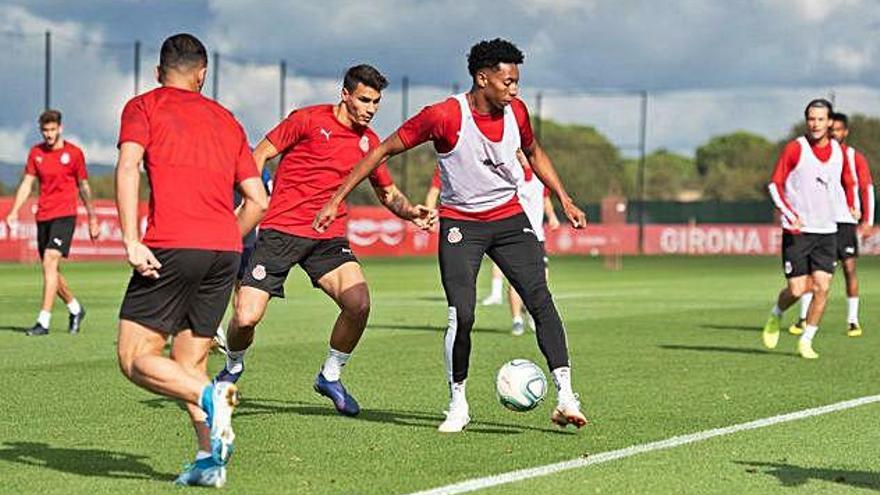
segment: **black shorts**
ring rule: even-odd
[[[60,217],[45,221],[37,222],[37,232],[38,250],[40,258],[42,258],[46,249],[53,249],[61,252],[62,256],[67,258],[69,253],[76,222],[76,216],[69,216],[65,217]]]
[[[545,241],[539,241],[540,246],[543,254],[543,260],[545,268],[549,266],[549,257],[547,256],[546,249]]]
[[[857,232],[857,225],[848,223],[838,223],[837,240],[837,260],[844,260],[849,258],[858,257],[859,253],[858,237]]]
[[[343,237],[327,239],[314,239],[296,236],[270,229],[260,231],[255,250],[242,279],[242,285],[259,289],[275,297],[284,297],[284,283],[290,270],[294,265],[299,264],[309,277],[314,287],[318,287],[318,279],[347,262],[357,262],[347,239]]]
[[[836,264],[837,248],[837,234],[821,234],[809,233],[793,234],[786,232],[783,235],[782,249],[783,267],[786,278],[808,275],[816,271],[823,271],[833,275]]]
[[[188,329],[201,336],[210,337],[214,336],[229,302],[240,260],[240,254],[236,252],[193,249],[165,249],[155,248],[151,250],[161,264],[158,279],[145,278],[135,271],[130,280],[119,314],[120,319],[133,321],[152,329],[171,334]]]

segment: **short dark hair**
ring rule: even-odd
[[[848,128],[848,117],[845,113],[836,112],[832,114],[831,118],[833,121],[837,121],[843,123],[844,128]]]
[[[361,64],[349,68],[345,73],[343,80],[343,86],[347,91],[352,92],[356,89],[359,83],[372,88],[380,92],[388,86],[388,80],[374,67],[367,64]]]
[[[199,39],[192,35],[187,33],[181,33],[169,37],[161,45],[159,67],[161,75],[164,75],[167,70],[172,69],[180,71],[188,71],[197,68],[207,67],[208,62],[207,51],[205,47]]]
[[[55,123],[61,126],[62,120],[62,115],[60,111],[53,109],[48,109],[41,113],[38,119],[39,125],[42,126],[51,123]]]
[[[829,118],[831,118],[834,113],[832,103],[826,99],[822,98],[818,98],[813,100],[809,102],[805,108],[804,113],[805,118],[807,118],[810,108],[827,108]]]
[[[475,76],[480,69],[489,68],[495,68],[498,64],[503,63],[522,64],[524,60],[524,55],[512,42],[499,38],[488,41],[484,40],[471,47],[468,57],[468,69],[471,76]]]

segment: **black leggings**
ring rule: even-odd
[[[445,351],[447,376],[450,381],[461,382],[467,378],[471,345],[470,334],[473,326],[476,300],[476,282],[483,255],[487,254],[499,267],[520,296],[535,321],[538,345],[546,360],[550,370],[569,365],[566,334],[546,282],[544,252],[525,214],[519,214],[509,218],[490,222],[465,221],[442,218],[440,224],[440,236],[439,257],[441,277],[449,308],[448,325],[445,337]]]

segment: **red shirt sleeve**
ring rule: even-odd
[[[863,154],[857,151],[855,154],[855,161],[857,177],[860,187],[872,186],[873,184],[870,168],[866,159]]]
[[[235,181],[237,184],[247,179],[260,176],[249,145],[243,130],[241,128],[241,143],[237,159],[236,158]]]
[[[855,207],[856,183],[852,171],[852,167],[850,166],[848,158],[844,148],[844,165],[842,168],[841,182],[845,193],[847,206],[851,209]]]
[[[386,162],[383,162],[370,174],[369,179],[373,187],[386,187],[394,185],[394,181],[387,167]]]
[[[855,152],[855,162],[862,216],[861,222],[873,226],[875,201],[874,195],[872,175],[867,161],[862,153]]]
[[[439,166],[436,166],[431,181],[431,187],[439,189],[442,187],[442,183],[440,177],[440,171]]]
[[[284,152],[308,135],[310,123],[310,116],[309,112],[305,111],[294,110],[281,122],[266,135],[266,139],[272,144],[279,153]]]
[[[534,135],[529,116],[528,110],[524,102],[518,98],[515,98],[511,104],[515,116],[520,130],[521,147],[526,148],[531,147],[534,141]]]
[[[81,149],[77,149],[75,159],[76,167],[75,171],[76,177],[78,181],[86,180],[88,177],[87,169],[84,154]]]
[[[149,123],[143,98],[137,97],[129,101],[124,108],[122,113],[120,131],[117,147],[121,146],[123,142],[136,142],[146,149],[150,142],[150,130]]]
[[[461,118],[461,110],[458,101],[454,98],[449,98],[444,101],[424,108],[416,115],[408,120],[397,130],[397,134],[407,148],[412,148],[427,141],[432,141],[436,150],[441,153],[445,153],[451,151],[457,141]]]
[[[794,140],[787,144],[777,162],[771,178],[771,182],[769,186],[771,196],[776,206],[790,221],[794,222],[797,218],[797,213],[792,210],[790,205],[785,196],[785,183],[788,176],[797,165],[801,151],[801,147],[798,141]]]
[[[36,163],[35,158],[36,155],[35,148],[32,148],[29,153],[26,163],[25,168],[25,174],[34,176],[38,176]]]

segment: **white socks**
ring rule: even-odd
[[[468,406],[466,395],[466,381],[461,382],[456,382],[450,383],[450,409],[457,408],[463,408],[467,412]]]
[[[850,323],[857,324],[859,320],[858,319],[859,297],[855,296],[856,297],[847,297],[847,322]]]
[[[557,389],[557,401],[559,405],[566,404],[576,400],[571,384],[571,372],[570,367],[565,366],[552,370],[552,377]]]
[[[807,342],[811,342],[819,329],[817,328],[819,327],[807,324],[805,326],[804,332],[800,338],[803,341]]]
[[[227,358],[226,363],[226,367],[227,371],[233,374],[237,374],[242,372],[243,368],[243,360],[246,350],[234,351],[227,349],[226,354]]]
[[[781,317],[783,313],[783,312],[779,307],[777,303],[772,309],[771,312],[772,315],[777,317]]]
[[[494,299],[499,299],[503,297],[502,293],[503,289],[503,278],[495,278],[493,277],[492,281],[491,292],[490,297]]]
[[[68,309],[71,314],[76,315],[80,313],[82,309],[81,305],[80,304],[77,299],[74,298],[71,302],[66,305]]]
[[[808,313],[809,307],[813,298],[813,292],[806,292],[801,296],[800,301],[800,319],[806,319]]]
[[[517,325],[517,324],[521,325],[525,322],[524,321],[521,315],[518,315],[512,318],[513,325]]]
[[[45,328],[49,329],[51,318],[51,312],[43,310],[41,310],[38,315],[37,319],[37,323],[38,323]]]
[[[322,368],[322,373],[325,379],[329,381],[339,381],[342,369],[350,358],[352,354],[339,351],[332,348],[329,348],[326,360]]]

